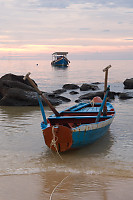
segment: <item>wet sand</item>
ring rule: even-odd
[[[133,178],[117,177],[110,176],[94,175],[74,174],[59,172],[58,173],[54,171],[55,172],[46,172],[37,174],[23,175],[18,175],[0,176],[0,200],[58,200],[71,200],[69,199],[78,200],[89,200],[87,199],[96,200],[131,200],[133,197]]]

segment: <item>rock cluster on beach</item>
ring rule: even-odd
[[[0,106],[39,106],[38,101],[37,94],[35,90],[30,84],[27,80],[23,80],[24,76],[20,76],[12,74],[6,74],[0,78]],[[100,96],[102,99],[104,95],[104,92],[99,90],[98,84],[101,84],[97,82],[96,83],[88,84],[89,83],[84,83],[80,86],[79,86],[75,84],[65,84],[61,89],[57,89],[51,93],[42,92],[49,101],[50,101],[52,105],[58,105],[64,102],[69,102],[72,100],[70,99],[60,95],[68,91],[70,95],[77,95],[78,93],[78,99],[75,100],[75,102],[81,102],[85,100],[90,100],[95,96]],[[108,97],[109,95],[109,99],[115,99],[116,94],[120,99],[124,99],[133,98],[133,93],[131,92],[126,92],[122,93],[118,92],[118,93],[111,91],[110,91]],[[123,84],[124,84],[125,89],[133,89],[133,78],[131,79],[126,79]],[[43,105],[45,106],[46,104],[42,98]],[[81,92],[86,92],[84,91],[89,91],[88,93],[84,94]],[[34,80],[33,80],[36,85],[37,85]],[[80,96],[80,92],[82,93]]]
[[[80,97],[76,100],[77,104],[78,102],[82,102],[84,100],[92,99],[96,96],[102,97],[101,98],[102,100],[104,96],[104,92],[102,91],[96,91],[98,92],[89,93],[79,96]],[[108,95],[108,97],[111,101],[111,99],[115,99],[115,95],[117,95],[117,93],[113,92],[110,91]]]
[[[0,106],[36,106],[40,105],[38,103],[37,94],[35,90],[30,84],[28,81],[29,80],[23,80],[24,76],[19,76],[12,74],[6,74],[0,78]],[[57,95],[53,93],[45,93],[44,91],[44,94],[49,101],[50,101],[52,105],[58,105],[62,103],[62,102],[66,102],[70,101],[70,100],[64,97]],[[46,105],[44,101],[42,99],[43,105]],[[34,80],[33,80],[36,85],[37,85]]]

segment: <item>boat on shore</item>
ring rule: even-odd
[[[45,143],[48,147],[54,151],[59,152],[64,152],[73,149],[80,148],[93,143],[100,138],[106,133],[110,126],[115,116],[115,111],[112,105],[107,100],[108,94],[110,90],[110,86],[106,87],[107,83],[108,69],[112,66],[109,66],[104,69],[105,73],[105,86],[104,90],[105,92],[103,100],[99,97],[94,97],[92,101],[87,103],[80,103],[64,110],[60,112],[57,111],[46,98],[28,76],[27,77],[30,82],[34,87],[38,93],[46,102],[52,110],[55,113],[47,118],[46,118],[43,106],[40,98],[38,95],[38,99],[42,114],[43,118],[43,123],[42,121],[41,126],[43,133]]]
[[[47,124],[46,124],[42,121],[41,126],[43,133],[46,145],[53,150],[60,152],[63,152],[72,149],[80,148],[84,146],[92,143],[103,136],[107,131],[113,120],[115,115],[115,111],[112,105],[108,102],[107,105],[107,114],[108,115],[104,116],[102,111],[100,118],[98,119],[97,117],[99,112],[102,105],[102,103],[97,103],[95,102],[93,108],[91,104],[92,103],[81,103],[75,106],[69,108],[59,113],[61,115],[59,116],[54,116],[56,115],[49,116],[47,120]]]
[[[70,62],[67,57],[68,52],[54,52],[52,55],[52,60],[51,64],[52,66],[63,67],[67,67],[68,66]]]

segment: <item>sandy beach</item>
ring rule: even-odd
[[[72,174],[60,172],[59,173],[55,172],[48,172],[36,174],[24,175],[20,175],[0,176],[0,200],[39,200],[47,200],[51,199],[56,200],[71,200],[69,199],[78,200],[82,199],[87,200],[89,199],[94,200],[131,200],[133,196],[133,189],[132,191],[133,179],[131,178],[119,177],[95,175]]]

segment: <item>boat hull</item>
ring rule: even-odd
[[[73,129],[72,133],[72,137],[73,143],[71,147],[71,149],[78,148],[80,148],[89,144],[95,143],[94,142],[102,137],[108,130],[112,122],[114,117],[110,119],[109,119],[106,121],[105,121],[98,123],[82,125],[77,128]]]
[[[51,62],[51,65],[56,66],[61,66],[59,67],[68,66],[69,62],[68,59],[64,58],[66,57],[61,57],[63,58],[60,58]]]
[[[99,139],[106,133],[110,126],[114,118],[114,115],[111,119],[107,119],[106,121],[97,122],[99,123],[87,124],[81,125],[75,128],[69,128],[61,125],[51,126],[50,127],[49,123],[45,129],[43,129],[43,133],[45,141],[45,144],[50,148],[55,151],[63,152],[71,149],[75,149],[80,148],[93,143],[97,140]],[[58,132],[57,130],[58,128]],[[54,142],[53,140],[54,138]]]

